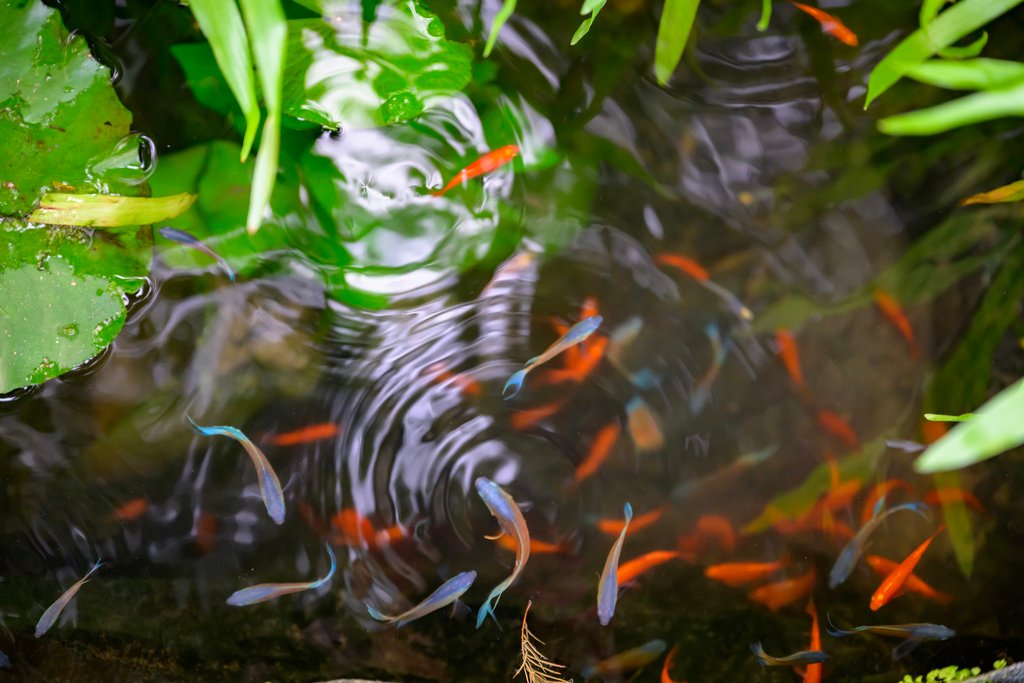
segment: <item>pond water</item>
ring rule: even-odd
[[[651,65],[659,5],[641,1],[610,1],[580,45],[569,47],[579,3],[525,4],[506,25],[490,60],[478,55],[499,2],[431,3],[451,39],[475,45],[474,82],[405,125],[288,128],[269,234],[292,234],[271,248],[243,247],[246,188],[211,171],[236,156],[240,137],[230,121],[195,98],[168,47],[200,40],[187,9],[170,2],[126,0],[97,11],[69,1],[63,16],[119,74],[118,92],[156,152],[153,190],[167,195],[194,166],[206,225],[235,221],[217,247],[241,273],[232,283],[203,255],[161,242],[148,286],[132,301],[127,326],[107,353],[74,373],[4,398],[0,410],[3,529],[0,539],[0,647],[11,659],[10,680],[510,680],[519,666],[523,610],[544,652],[574,679],[597,661],[658,638],[677,650],[670,675],[677,681],[796,680],[790,669],[762,669],[749,650],[757,640],[776,656],[808,648],[811,596],[822,626],[935,622],[957,630],[956,638],[921,645],[894,662],[890,637],[823,638],[829,681],[892,681],[950,664],[988,668],[996,658],[1024,659],[1023,508],[1020,458],[1002,458],[940,481],[913,473],[911,455],[885,440],[921,441],[923,412],[963,413],[1022,373],[1019,210],[956,208],[958,199],[1018,174],[1020,123],[1002,121],[929,138],[888,138],[874,128],[878,118],[938,97],[922,86],[904,83],[864,112],[864,83],[873,64],[916,22],[917,7],[884,1],[829,5],[860,37],[859,48],[840,44],[794,6],[778,3],[768,31],[755,30],[761,3],[706,2],[690,49],[666,87],[655,83]],[[499,483],[521,506],[536,546],[523,572],[479,630],[473,614],[437,612],[397,630],[370,619],[366,605],[397,614],[462,570],[479,574],[464,599],[473,611],[512,569],[514,553],[489,539],[499,528],[473,486],[481,475]],[[868,603],[881,577],[863,562],[833,591],[827,577],[846,540],[871,512],[875,484],[898,479],[886,502],[925,500],[929,515],[895,514],[876,532],[868,552],[900,561],[945,522],[915,572],[952,602],[909,593],[874,613]],[[598,577],[615,538],[599,522],[619,520],[627,501],[637,514],[622,551],[623,563],[658,549],[678,553],[624,586],[611,625],[602,628],[595,612]],[[235,425],[261,446],[283,485],[287,519],[278,526],[266,514],[251,461],[235,441],[192,432],[185,416],[203,425]],[[509,376],[589,313],[604,316],[596,336],[534,371],[513,399],[500,395]],[[256,582],[313,580],[327,571],[326,542],[338,555],[338,571],[328,586],[248,607],[228,606],[226,596]],[[484,152],[517,143],[520,158],[438,198],[426,195]],[[45,638],[32,637],[41,612],[98,559],[105,562]],[[782,562],[760,581],[733,588],[704,574],[722,562]],[[751,595],[757,586],[800,577],[808,589],[773,610]],[[1020,44],[1020,14],[991,26],[990,46]],[[979,506],[927,504],[936,486],[969,491]],[[908,329],[893,323],[871,297],[881,290],[901,300]],[[601,680],[660,680],[662,657],[638,671],[604,674]],[[636,319],[640,331],[615,360],[606,339]],[[784,328],[792,335],[803,377],[786,370]],[[650,411],[661,440],[638,426],[637,399]],[[339,12],[339,23],[365,30],[358,4]],[[580,471],[596,444],[611,446],[594,472]]]

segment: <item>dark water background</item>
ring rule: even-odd
[[[666,505],[660,523],[628,538],[623,559],[675,545],[703,514],[720,514],[740,528],[843,444],[823,433],[787,378],[769,333],[753,333],[710,293],[652,260],[661,251],[690,255],[758,314],[786,294],[802,294],[826,309],[870,281],[954,211],[958,198],[1014,179],[1022,150],[1019,122],[1004,121],[924,139],[888,139],[873,128],[878,117],[937,100],[934,90],[903,83],[864,113],[864,84],[871,67],[916,21],[916,5],[865,1],[829,7],[861,36],[861,48],[843,47],[789,5],[777,4],[770,30],[755,31],[760,2],[706,2],[700,11],[695,45],[666,88],[654,84],[651,63],[659,5],[611,1],[581,46],[568,47],[578,8],[572,3],[520,3],[496,50],[496,88],[530,112],[533,143],[574,150],[596,183],[590,211],[557,216],[548,250],[529,239],[505,245],[506,264],[533,253],[529,265],[502,276],[493,263],[462,271],[425,265],[377,285],[398,293],[388,311],[363,311],[330,301],[309,273],[274,274],[230,285],[215,276],[155,266],[151,283],[110,352],[76,373],[0,403],[0,616],[0,647],[15,662],[9,680],[319,680],[349,676],[397,681],[510,679],[519,662],[518,623],[530,598],[532,628],[575,679],[585,664],[657,637],[680,647],[674,678],[691,681],[796,680],[790,671],[762,671],[747,648],[758,639],[774,654],[805,648],[808,625],[802,602],[774,613],[702,575],[707,563],[792,557],[792,576],[814,566],[824,578],[842,543],[823,533],[745,535],[732,553],[710,548],[694,561],[663,564],[622,594],[613,625],[602,629],[593,612],[596,579],[612,539],[594,530],[595,518],[619,516],[626,500],[640,513]],[[875,616],[866,607],[878,578],[862,565],[839,590],[814,589],[819,610],[846,624],[933,621],[957,629],[956,639],[923,645],[898,663],[890,659],[891,640],[825,638],[828,681],[888,681],[948,664],[988,667],[995,658],[1024,659],[1023,510],[1019,502],[1024,470],[1012,455],[968,471],[963,480],[988,509],[973,519],[979,549],[972,577],[962,576],[946,537],[938,538],[918,570],[928,582],[957,597],[947,608],[908,595]],[[870,305],[835,315],[816,315],[797,332],[805,375],[819,405],[845,417],[865,442],[882,437],[916,439],[924,384],[955,346],[995,269],[990,264],[907,310],[923,354],[914,362],[900,336]],[[192,100],[166,46],[196,38],[187,11],[172,2],[66,4],[65,21],[89,35],[97,55],[120,69],[119,93],[161,155],[233,133],[225,122]],[[601,471],[573,492],[565,487],[601,426],[620,420],[635,389],[606,361],[581,385],[527,388],[511,403],[499,398],[506,377],[555,338],[550,318],[575,321],[586,298],[595,298],[609,329],[635,315],[646,323],[631,356],[658,372],[662,383],[644,393],[666,435],[665,448],[639,455],[624,434]],[[481,577],[466,598],[474,609],[511,567],[511,555],[482,538],[496,527],[471,486],[478,475],[492,477],[523,503],[535,539],[568,541],[569,553],[535,556],[496,610],[503,629],[437,613],[396,632],[367,617],[364,602],[395,609],[413,604],[459,570],[476,569]],[[264,446],[283,483],[290,513],[280,528],[266,518],[248,460],[233,441],[198,438],[186,427],[185,412],[208,424],[233,424],[257,439],[325,421],[341,426],[338,437],[287,447]],[[331,587],[240,610],[224,604],[227,594],[255,582],[303,580],[323,573],[332,515],[352,508],[380,529],[402,524],[408,537],[376,548],[337,544],[340,568]],[[710,361],[705,326],[719,324],[732,346],[707,408],[692,416],[688,397]],[[38,614],[99,557],[108,562],[46,638],[31,637]],[[432,4],[455,37],[483,35],[499,2]],[[398,141],[369,131],[347,131],[317,142],[327,156],[366,159]],[[871,550],[902,558],[935,526],[908,516],[887,525]],[[1024,372],[1020,319],[990,361],[994,388]],[[998,228],[970,248],[973,254],[997,249],[1021,223],[1011,208],[975,214]],[[530,206],[530,175],[498,174],[484,183],[488,193]],[[992,26],[991,55],[1013,57],[1024,27],[1020,12]],[[866,487],[886,477],[911,478],[922,496],[933,485],[911,474],[909,455],[889,450]],[[439,362],[482,383],[480,397],[433,378],[428,369]],[[515,429],[515,413],[565,397],[562,410],[526,429]],[[739,456],[769,447],[776,453],[755,469],[720,476]],[[147,512],[129,523],[112,518],[112,509],[133,497],[147,499]],[[435,245],[394,238],[388,250],[430,254]],[[455,114],[467,131],[479,124],[471,96]],[[659,659],[635,679],[658,680]],[[864,496],[839,518],[854,524]],[[951,398],[946,413],[970,409]]]

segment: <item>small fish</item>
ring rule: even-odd
[[[584,319],[579,322],[541,354],[527,361],[524,368],[513,374],[503,387],[502,394],[505,399],[510,399],[518,393],[528,372],[553,358],[569,347],[582,342],[595,332],[603,322],[603,318],[598,315]]]
[[[545,542],[531,537],[530,546],[530,551],[531,555],[538,554],[562,554],[570,551],[570,546],[565,542],[553,543]],[[497,545],[503,549],[511,551],[517,550],[517,540],[506,534],[501,534],[496,540]]]
[[[233,606],[246,606],[260,603],[278,598],[286,595],[320,588],[332,580],[336,567],[336,561],[334,553],[329,544],[324,544],[330,559],[330,568],[325,576],[310,582],[274,583],[257,584],[237,591],[227,598],[227,604]]]
[[[664,436],[650,408],[645,401],[636,395],[626,403],[627,427],[632,440],[638,451],[643,452],[658,450],[664,446]]]
[[[614,446],[621,434],[621,427],[617,421],[613,421],[600,429],[594,439],[587,456],[575,469],[573,483],[577,485],[595,473],[607,459],[611,453]]]
[[[852,572],[865,547],[871,535],[889,516],[900,511],[913,511],[927,518],[927,512],[923,503],[914,502],[896,506],[884,512],[879,511],[880,505],[876,505],[876,512],[869,522],[863,525],[843,549],[834,564],[829,575],[829,588],[833,589],[845,581]],[[880,499],[878,503],[882,503],[885,499]]]
[[[770,656],[766,653],[761,643],[759,642],[750,645],[751,650],[754,654],[758,661],[763,666],[791,666],[803,664],[820,663],[827,661],[828,655],[821,651],[802,651],[781,657]]]
[[[227,436],[239,442],[249,455],[257,472],[260,493],[269,515],[276,524],[282,524],[285,519],[285,506],[283,492],[278,478],[266,457],[263,453],[246,435],[236,428],[228,426],[220,426],[202,427],[187,416],[188,420],[196,431],[205,436]]]
[[[901,489],[910,492],[914,491],[910,483],[900,479],[888,479],[877,484],[873,487],[865,499],[861,511],[861,525],[868,523],[873,515],[875,507],[880,499],[886,498],[891,492],[897,489]]]
[[[208,555],[215,549],[219,535],[220,525],[217,517],[207,512],[201,512],[198,516],[196,520],[192,531],[193,535],[193,540],[196,550],[202,555]]]
[[[4,652],[0,651],[0,669],[8,669],[12,668],[12,663],[9,657]]]
[[[583,668],[581,674],[584,680],[599,676],[620,673],[638,669],[657,659],[665,650],[667,645],[663,640],[655,639],[641,646],[624,651],[594,664]]]
[[[346,508],[334,514],[331,519],[331,525],[337,533],[332,534],[332,542],[338,545],[344,545],[374,549],[382,546],[389,545],[408,536],[408,531],[401,525],[394,525],[378,531],[371,521],[361,515],[355,508]]]
[[[226,274],[231,282],[235,282],[235,274],[227,261],[195,237],[187,232],[169,227],[163,227],[157,231],[165,238],[191,247],[205,254],[213,259],[221,268]]]
[[[378,610],[371,606],[367,605],[369,615],[376,620],[395,624],[399,628],[411,622],[457,601],[471,586],[475,580],[477,575],[475,571],[466,571],[455,576],[445,582],[422,602],[401,614],[393,616],[384,615]]]
[[[511,414],[509,418],[509,422],[512,427],[519,431],[524,431],[532,427],[539,422],[555,415],[564,407],[567,402],[567,397],[563,397],[536,407],[517,411]]]
[[[619,566],[617,573],[617,584],[621,586],[633,580],[650,569],[675,559],[679,559],[683,556],[679,551],[656,550],[644,554]]]
[[[426,373],[432,375],[435,381],[439,383],[449,382],[459,389],[462,393],[471,396],[481,396],[483,393],[483,386],[469,374],[452,372],[444,362],[438,362],[431,365],[427,368]]]
[[[860,446],[859,437],[849,423],[836,413],[827,409],[820,409],[816,416],[818,424],[828,433],[836,437],[841,441],[851,450],[857,450]]]
[[[932,506],[939,506],[948,503],[964,503],[973,509],[978,512],[985,512],[985,508],[977,497],[969,491],[954,487],[938,488],[927,494],[924,499],[925,503]]]
[[[122,522],[127,522],[137,520],[145,514],[149,507],[149,503],[147,499],[143,497],[137,497],[129,500],[117,506],[112,513],[113,519]]]
[[[283,447],[309,443],[333,438],[340,433],[340,427],[334,422],[325,422],[311,425],[292,431],[274,435],[269,438],[270,445]]]
[[[566,364],[565,368],[548,370],[536,381],[538,385],[558,384],[566,382],[583,383],[601,363],[608,340],[604,338],[599,338],[590,342],[584,350],[575,354],[570,358],[569,352],[576,350],[572,348],[566,349]]]
[[[811,618],[812,622],[810,634],[810,640],[808,650],[813,651],[820,651],[822,648],[821,643],[819,621],[813,598],[808,601],[807,612]],[[803,678],[803,683],[821,683],[823,666],[821,663],[812,663],[807,666]]]
[[[710,396],[711,387],[717,378],[728,353],[729,345],[723,343],[718,327],[712,324],[706,327],[705,332],[712,350],[710,367],[696,382],[689,401],[690,414],[699,415]]]
[[[634,518],[624,519],[619,519],[609,518],[597,520],[596,527],[600,532],[610,536],[616,536],[622,533],[624,529],[629,528],[629,533],[634,533],[650,526],[659,521],[665,510],[664,504]]]
[[[944,523],[927,539],[923,542],[911,553],[887,576],[883,580],[872,596],[870,602],[870,610],[876,611],[893,599],[903,590],[908,579],[912,574],[914,569],[935,537],[945,529]]]
[[[942,625],[927,623],[913,623],[898,625],[867,625],[855,627],[848,629],[839,629],[829,620],[829,625],[826,629],[829,634],[834,637],[844,637],[864,633],[923,641],[928,640],[945,640],[956,636],[955,631]]]
[[[625,355],[639,336],[644,326],[643,320],[637,316],[633,316],[612,330],[608,339],[607,356],[612,365],[629,377],[632,373],[625,367],[624,360]]]
[[[779,356],[790,378],[796,387],[802,392],[806,392],[806,386],[800,362],[798,346],[792,333],[788,329],[780,328],[774,333]]]
[[[521,149],[516,145],[506,145],[487,153],[470,164],[456,174],[442,189],[429,191],[433,196],[440,197],[455,187],[469,180],[493,171],[511,161],[519,155]]]
[[[903,338],[908,348],[909,353],[912,359],[917,360],[920,356],[920,352],[912,326],[898,302],[890,294],[877,289],[873,294],[873,301],[883,315],[897,330]]]
[[[937,590],[922,580],[912,572],[906,579],[904,589],[908,592],[912,592],[944,605],[949,604],[953,599],[952,595]],[[887,576],[893,572],[898,567],[899,563],[877,555],[869,555],[866,559],[867,564],[880,575]]]
[[[836,17],[817,8],[803,4],[791,1],[791,4],[812,17],[821,25],[822,31],[830,35],[848,46],[858,46],[858,39],[856,34],[847,27]]]
[[[619,559],[629,525],[633,515],[632,506],[627,502],[624,506],[625,523],[621,532],[612,547],[607,557],[605,565],[599,580],[597,601],[599,621],[604,627],[610,622],[615,610],[618,592],[618,580],[617,576]]]
[[[784,559],[771,562],[734,562],[707,566],[704,573],[706,577],[720,582],[730,586],[736,587],[761,580],[779,571],[787,565]]]
[[[664,661],[660,679],[660,683],[678,683],[671,677],[670,672],[674,665],[675,657],[678,652],[679,646],[675,645],[668,653]]]
[[[46,609],[38,621],[35,630],[35,637],[39,638],[45,634],[54,624],[62,612],[78,592],[85,583],[89,580],[90,576],[102,566],[102,562],[98,560],[82,578],[77,581],[71,586],[52,604]]]
[[[928,445],[933,444],[948,433],[949,429],[947,424],[943,422],[938,422],[927,419],[927,414],[924,419],[920,422],[919,426],[923,442]]]
[[[731,552],[735,549],[738,539],[731,521],[723,516],[714,514],[705,514],[698,519],[695,531],[688,535],[681,535],[678,539],[677,547],[689,559],[695,559],[700,554],[710,549],[712,543],[724,552]]]
[[[912,440],[898,439],[887,439],[885,442],[886,447],[913,454],[922,451],[927,447],[923,444]]]
[[[816,578],[816,571],[812,567],[806,574],[761,586],[748,593],[748,598],[763,605],[774,611],[800,600],[809,595],[813,589]]]
[[[498,623],[493,610],[502,594],[519,576],[529,558],[531,546],[529,531],[520,508],[511,496],[494,482],[484,477],[478,477],[475,482],[476,489],[489,511],[498,521],[503,533],[515,539],[517,544],[515,565],[511,575],[492,589],[484,603],[478,610],[476,628],[480,627],[489,614]]]
[[[731,311],[744,321],[752,321],[753,315],[749,308],[739,301],[735,295],[711,280],[708,271],[695,261],[687,257],[674,254],[663,253],[658,255],[654,258],[658,264],[673,267],[679,270],[692,278],[702,286],[723,300]]]

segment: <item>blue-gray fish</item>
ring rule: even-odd
[[[422,602],[403,613],[393,616],[384,615],[374,607],[367,605],[367,610],[371,617],[379,621],[394,623],[399,627],[433,612],[457,601],[470,587],[476,578],[476,571],[467,571],[454,576],[443,584]]]
[[[508,534],[516,543],[516,558],[512,574],[494,588],[478,611],[476,625],[478,629],[489,614],[498,623],[493,611],[501,595],[518,577],[529,558],[531,544],[529,532],[521,510],[512,497],[494,482],[484,477],[478,477],[475,482],[476,490],[491,513],[498,521],[503,534]]]
[[[607,625],[612,618],[616,607],[618,591],[618,566],[621,552],[629,525],[633,516],[632,506],[627,502],[624,506],[624,522],[623,527],[617,539],[613,545],[607,557],[605,565],[599,580],[597,603],[598,615],[601,625]]]
[[[903,510],[914,511],[926,518],[928,515],[926,506],[920,502],[912,502],[896,506],[884,512],[880,512],[884,498],[881,498],[876,506],[873,516],[868,522],[864,524],[842,550],[831,570],[829,576],[829,588],[834,589],[848,578],[863,552],[865,546],[871,535],[890,515]]]
[[[807,664],[820,663],[827,661],[828,655],[822,651],[814,650],[801,651],[781,657],[776,657],[766,653],[761,643],[759,642],[750,645],[751,649],[758,661],[763,666],[791,666]]]
[[[330,558],[330,568],[325,576],[310,582],[272,583],[259,584],[239,590],[228,597],[227,604],[234,606],[243,606],[255,604],[275,599],[282,596],[314,589],[324,586],[332,579],[336,569],[336,558],[329,544],[324,546]]]
[[[218,435],[227,436],[239,442],[249,455],[257,471],[260,492],[266,508],[272,520],[277,524],[282,524],[285,519],[285,508],[283,492],[279,479],[263,453],[246,435],[236,428],[228,426],[217,426],[203,427],[195,423],[191,417],[187,417],[194,429],[199,433],[205,436],[213,436]]]
[[[945,640],[956,636],[955,631],[943,625],[927,623],[914,623],[895,625],[871,625],[859,626],[848,629],[839,629],[829,620],[826,629],[829,634],[834,637],[844,637],[864,633],[868,633],[885,636],[917,640]]]
[[[602,315],[589,316],[577,323],[567,332],[541,354],[527,361],[524,368],[514,373],[508,380],[503,388],[502,392],[504,399],[510,399],[518,393],[527,374],[532,370],[558,355],[566,349],[585,340],[599,328],[603,321]]]
[[[45,634],[54,624],[62,612],[92,574],[102,566],[102,562],[98,560],[87,573],[70,587],[52,604],[45,611],[37,623],[35,631],[35,637],[38,638]]]
[[[211,257],[227,275],[230,281],[234,282],[235,278],[235,274],[226,260],[210,248],[188,232],[169,227],[162,227],[158,232],[165,238],[193,248]]]

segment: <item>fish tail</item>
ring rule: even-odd
[[[750,645],[751,650],[761,666],[767,666],[766,653],[760,641],[759,641]]]
[[[642,369],[630,375],[629,378],[632,384],[639,389],[651,389],[657,386],[660,382],[659,378],[648,368],[642,368]]]
[[[826,632],[833,637],[845,637],[853,634],[853,632],[851,631],[840,629],[831,622],[830,614],[826,613]]]
[[[523,368],[512,375],[503,387],[502,394],[503,398],[507,400],[513,398],[520,390],[529,368]]]
[[[633,511],[632,507],[630,503],[626,502],[624,505],[624,511],[625,527],[632,521],[633,515]]]
[[[227,262],[226,260],[218,256],[217,259],[219,265],[228,277],[230,282],[235,282],[235,278],[236,276],[233,270]]]
[[[86,574],[84,578],[88,578],[90,576],[101,567],[103,566],[103,561],[99,558],[92,566]]]
[[[319,588],[331,581],[336,571],[336,557],[329,543],[325,543],[325,548],[330,559],[330,567],[326,575],[310,584],[310,588]]]
[[[196,432],[202,435],[206,436],[210,435],[207,430],[199,425],[188,415],[186,415],[186,418]]]
[[[365,605],[369,614],[373,619],[384,622],[390,623],[395,620],[391,617],[383,614],[380,611],[369,605]]]
[[[492,590],[483,604],[478,611],[477,615],[476,626],[477,630],[481,627],[487,616],[490,616],[500,630],[501,626],[496,617],[494,610],[500,598],[503,588],[499,586]]]

